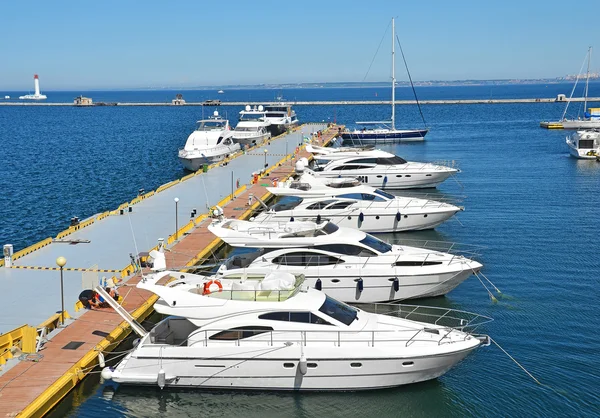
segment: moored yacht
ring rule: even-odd
[[[569,147],[571,155],[579,159],[596,159],[600,154],[600,132],[595,130],[591,131],[578,131],[566,137],[566,143]]]
[[[298,125],[298,120],[295,112],[290,104],[282,102],[279,103],[266,105],[264,107],[266,120],[270,123],[269,129],[273,136],[277,136]]]
[[[483,267],[480,263],[460,255],[413,247],[389,244],[361,231],[337,226],[331,223],[323,223],[312,228],[297,228],[289,225],[275,224],[268,225],[236,220],[222,220],[211,223],[209,230],[230,245],[240,247],[261,248],[255,252],[234,256],[218,269],[218,274],[224,277],[242,270],[250,274],[273,271],[281,271],[305,275],[308,284],[344,302],[361,302],[366,303],[438,296],[447,294],[472,274],[477,272]]]
[[[259,144],[271,138],[271,134],[268,130],[270,123],[266,119],[264,110],[262,106],[252,108],[248,105],[241,111],[239,121],[233,132],[233,137],[234,141],[241,144],[250,146]]]
[[[407,161],[396,155],[380,150],[318,155],[313,165],[312,170],[317,177],[355,177],[366,184],[378,188],[392,190],[416,188],[431,188],[436,187],[452,175],[460,172],[456,168],[444,165]]]
[[[240,149],[240,145],[234,142],[228,120],[224,119],[219,116],[218,111],[214,111],[214,116],[208,119],[199,120],[195,131],[190,134],[183,149],[179,150],[178,156],[185,168],[191,171],[197,171],[205,164],[222,160]]]
[[[186,277],[164,285],[158,284],[172,273],[176,278],[181,274],[169,271],[149,275],[136,286],[152,292],[161,298],[153,305],[156,311],[169,316],[147,333],[119,304],[111,304],[141,337],[135,348],[114,368],[104,368],[101,376],[122,384],[155,385],[161,387],[193,387],[219,389],[344,391],[386,388],[434,379],[442,375],[477,348],[489,343],[489,337],[472,333],[476,329],[492,319],[466,312],[445,309],[383,304],[372,307],[385,314],[377,314],[344,304],[321,292],[307,287],[302,277],[282,274],[251,278],[240,276],[238,280],[216,281],[212,278],[198,279]]]
[[[355,228],[365,232],[376,233],[410,231],[432,229],[449,219],[463,209],[452,204],[419,198],[395,196],[381,190],[364,185],[345,188],[338,188],[326,186],[310,188],[311,183],[318,184],[318,179],[305,172],[300,178],[300,185],[307,185],[309,190],[292,189],[288,187],[268,187],[269,192],[276,195],[280,192],[288,197],[254,217],[253,221],[257,223],[274,221],[305,220],[320,222],[327,220],[339,226]]]

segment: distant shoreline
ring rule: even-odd
[[[332,89],[365,88],[390,88],[390,82],[331,82],[329,83],[297,83],[275,84],[241,85],[186,86],[144,87],[102,88],[85,88],[51,89],[43,88],[44,92],[78,92],[83,91],[87,92],[140,91],[187,91],[234,90],[278,90],[301,89]],[[424,81],[414,82],[415,87],[445,87],[518,86],[541,85],[556,85],[560,84],[573,85],[574,80],[560,79],[528,79],[516,80],[468,80],[446,81]],[[410,88],[410,84],[404,81],[397,82],[397,88]],[[18,93],[26,90],[4,90],[0,88],[1,93]],[[590,79],[590,83],[600,83],[600,78]]]

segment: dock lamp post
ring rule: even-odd
[[[268,149],[264,149],[264,166],[266,169],[267,165],[267,157]]]
[[[60,268],[60,274],[61,296],[61,325],[65,326],[64,325],[64,295],[63,274],[63,267],[66,265],[67,261],[65,257],[60,256],[56,259],[56,263]]]
[[[178,239],[178,206],[179,198],[175,197],[174,199],[175,205],[175,222],[176,226],[175,237],[176,242]]]

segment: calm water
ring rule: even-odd
[[[600,243],[596,235],[600,200],[600,163],[577,160],[570,158],[564,141],[565,132],[541,130],[538,121],[560,117],[562,104],[518,104],[512,105],[445,105],[423,107],[431,130],[424,144],[400,145],[393,148],[399,155],[412,160],[455,160],[463,172],[439,188],[444,195],[462,196],[466,211],[434,232],[409,234],[410,238],[437,239],[484,246],[481,255],[485,274],[504,292],[497,303],[492,303],[477,278],[471,278],[446,297],[427,301],[432,304],[453,307],[492,316],[495,320],[485,330],[545,385],[539,387],[496,347],[482,348],[437,381],[384,391],[332,394],[286,394],[160,390],[153,388],[119,388],[115,392],[91,379],[62,405],[54,416],[199,416],[416,416],[600,416],[598,337],[596,332]],[[0,174],[0,240],[21,247],[65,229],[71,216],[83,217],[112,208],[133,197],[141,186],[149,190],[182,174],[175,155],[200,115],[201,108],[24,108],[0,107],[3,157]],[[388,106],[340,107],[297,107],[301,121],[337,120],[340,124],[388,116]],[[398,106],[399,120],[410,126],[420,126],[417,111],[413,107]],[[351,93],[342,90],[312,91],[315,100]],[[532,97],[546,97],[546,86],[538,86]],[[453,90],[439,96],[470,93]],[[227,108],[231,115],[240,109]]]

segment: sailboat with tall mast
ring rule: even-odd
[[[392,17],[392,89],[391,112],[391,121],[378,121],[356,122],[357,126],[362,124],[363,128],[359,128],[352,131],[347,130],[341,134],[345,143],[362,144],[369,144],[392,143],[411,141],[423,141],[429,129],[414,129],[408,130],[396,129],[395,122],[395,90],[396,86],[395,71],[395,46],[396,38],[394,20]],[[424,123],[425,123],[408,68],[404,59],[408,74],[412,89]],[[403,58],[404,56],[400,45]],[[367,126],[373,127],[368,129]]]
[[[566,105],[561,118],[560,121],[544,121],[540,123],[541,127],[549,129],[568,129],[581,130],[600,129],[600,108],[587,108],[588,100],[588,91],[590,71],[590,65],[592,53],[592,47],[590,46],[586,55],[586,58],[577,77],[569,98]],[[587,68],[586,81],[583,100],[584,104],[583,108],[584,112],[583,117],[579,117],[570,119],[567,118],[567,112],[580,77],[581,71],[587,59]]]

